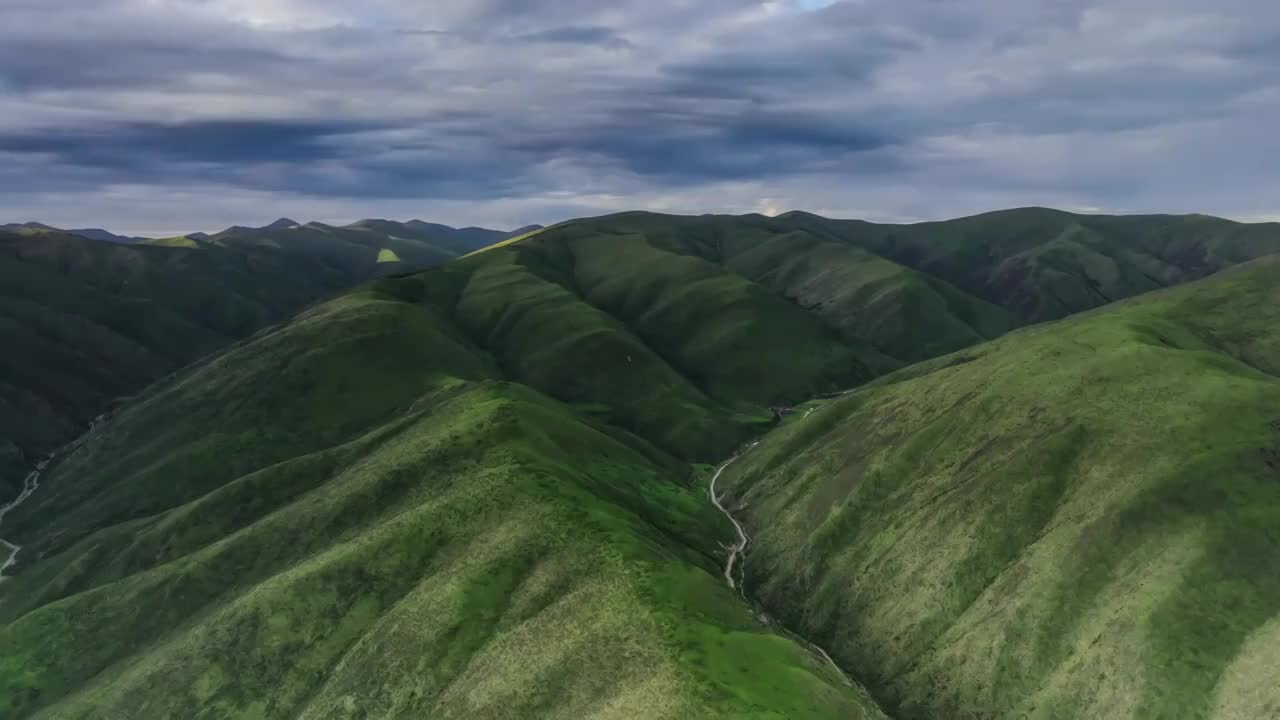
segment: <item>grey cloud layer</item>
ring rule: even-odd
[[[1260,0],[1225,0],[1211,5],[1189,0],[992,0],[704,1],[599,2],[586,0],[438,2],[324,0],[10,0],[0,7],[0,209],[5,218],[113,225],[121,231],[167,230],[186,201],[194,221],[227,224],[252,218],[207,216],[212,206],[238,212],[256,201],[263,217],[317,213],[321,220],[403,212],[454,222],[512,224],[622,208],[743,211],[794,208],[889,218],[934,217],[1018,204],[1253,215],[1280,211],[1274,165],[1280,145],[1269,125],[1280,106],[1280,9]],[[106,208],[110,218],[73,215]]]

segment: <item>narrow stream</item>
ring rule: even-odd
[[[3,524],[3,521],[7,514],[27,501],[39,486],[40,477],[42,472],[55,457],[51,454],[49,457],[37,464],[36,468],[25,478],[23,489],[17,498],[0,508],[0,528]],[[4,539],[0,537],[0,546],[6,547],[10,552],[8,559],[0,567],[0,583],[6,580],[5,572],[16,563],[21,546]]]
[[[743,598],[747,599],[745,585],[745,571],[740,572],[741,582],[735,581],[732,570],[740,557],[745,563],[745,553],[751,541],[741,522],[721,503],[721,497],[717,495],[715,488],[716,482],[724,471],[744,454],[759,444],[758,439],[719,466],[711,478],[708,488],[708,496],[716,508],[730,520],[736,530],[738,538],[734,544],[728,547],[729,553],[723,573],[727,584],[731,589],[736,589]],[[757,608],[757,618],[767,627],[779,629],[784,634],[797,640],[834,669],[848,687],[858,687],[851,677],[839,666],[823,648],[794,632],[777,623],[761,609]]]
[[[106,412],[93,419],[85,433],[40,461],[24,480],[23,488],[18,497],[0,508],[0,530],[7,514],[19,507],[29,499],[39,487],[42,472],[57,458],[71,453],[78,449],[99,424],[109,416]],[[0,545],[9,550],[9,556],[0,567],[0,584],[8,578],[5,574],[16,562],[22,547],[10,541],[0,538]]]

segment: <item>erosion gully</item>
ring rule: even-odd
[[[2,529],[4,517],[27,501],[40,486],[41,475],[52,462],[73,452],[81,446],[93,431],[108,415],[103,413],[93,420],[84,434],[51,454],[37,463],[35,467],[25,478],[22,491],[15,499],[0,507],[0,529]],[[0,567],[0,584],[7,579],[5,573],[16,563],[22,546],[0,537],[0,545],[9,550],[9,557]]]
[[[722,502],[723,496],[716,493],[716,483],[727,468],[758,445],[760,440],[756,440],[717,467],[708,485],[708,495],[710,500],[719,511],[728,518],[736,530],[737,538],[733,544],[726,547],[728,554],[723,573],[726,582],[729,587],[738,591],[744,600],[748,600],[745,585],[746,576],[744,568],[746,553],[750,545],[750,538],[743,525]],[[832,658],[824,648],[773,620],[756,602],[756,616],[759,621],[769,627],[797,640],[834,669],[848,686],[857,687],[856,683]],[[809,408],[800,419],[807,419],[817,408]],[[738,579],[734,577],[734,566],[739,568]],[[846,391],[830,396],[837,397],[852,391]]]

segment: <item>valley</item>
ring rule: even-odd
[[[1156,2],[1149,0],[630,0],[578,1],[6,0],[0,11],[0,720],[1280,720],[1280,134],[1280,5],[1259,0]]]
[[[921,226],[878,226],[806,215],[685,217],[635,213],[571,221],[418,272],[377,275],[224,343],[128,397],[71,452],[57,455],[4,517],[0,535],[21,549],[0,586],[0,715],[27,718],[202,717],[744,717],[911,718],[1262,717],[1277,699],[1265,686],[1280,598],[1270,563],[1280,548],[1275,317],[1280,231],[1219,220],[1082,216],[1031,209]]]
[[[218,234],[157,240],[87,237],[36,223],[0,226],[0,345],[21,350],[0,356],[0,502],[15,498],[34,462],[75,437],[90,420],[165,375],[225,347],[314,303],[377,277],[429,267],[508,236],[504,233],[471,228],[461,230],[420,222],[363,221],[347,228],[279,221],[263,228],[231,228]],[[396,262],[378,263],[379,251],[394,248],[398,253]]]

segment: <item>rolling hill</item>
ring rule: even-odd
[[[61,233],[75,235],[94,240],[124,244],[130,244],[146,241],[150,238],[122,236],[100,228],[91,228],[64,230],[36,222],[0,224],[0,232],[14,234],[37,233]]]
[[[429,266],[523,234],[539,226],[532,226],[508,232],[473,227],[459,228],[416,220],[403,222],[368,218],[342,227],[315,222],[301,223],[285,217],[259,228],[236,226],[213,235],[188,235],[187,238],[225,247],[268,247],[321,259],[340,268],[358,268],[362,273],[382,275]],[[387,256],[394,256],[398,260],[388,261]]]
[[[685,217],[642,213],[627,213],[593,220],[579,221],[545,231],[529,241],[533,244],[549,244],[564,236],[583,246],[588,238],[611,247],[623,239],[642,242],[664,252],[703,259],[744,278],[808,311],[849,341],[868,345],[882,355],[877,370],[932,357],[1001,335],[1016,325],[1016,320],[1008,311],[961,291],[945,282],[837,240],[758,215]]]
[[[294,232],[277,222],[273,228],[233,230],[204,239],[170,238],[127,244],[103,242],[37,224],[25,224],[19,232],[0,232],[0,337],[8,351],[0,360],[0,502],[13,498],[34,462],[73,437],[118,398],[131,395],[159,377],[318,301],[373,278],[437,265],[474,248],[470,243],[505,238],[505,232],[470,230],[461,239],[445,234],[437,246],[432,238],[450,228],[437,226],[393,236],[394,222],[375,229],[349,230],[311,224]]]
[[[601,717],[882,717],[872,702],[805,646],[760,624],[718,577],[715,542],[728,523],[703,500],[703,475],[633,433],[509,378],[515,375],[606,408],[644,428],[652,397],[687,396],[698,443],[717,450],[735,441],[697,423],[723,410],[660,363],[618,323],[570,300],[559,286],[487,259],[379,284],[305,312],[293,321],[156,386],[88,436],[84,444],[51,471],[40,491],[6,522],[5,532],[24,544],[16,576],[0,585],[0,714],[23,717],[185,716],[194,708],[211,717],[362,717],[370,715]],[[503,285],[547,296],[541,303],[582,325],[585,339],[552,346],[537,365],[515,365],[504,349],[555,330],[546,316],[492,318],[488,299]],[[556,367],[588,368],[583,349],[633,370],[636,382],[669,381],[674,388],[601,389]],[[467,331],[473,322],[493,323],[486,336]],[[686,440],[659,432],[654,435],[680,449]]]
[[[1022,208],[945,221],[898,225],[831,219],[795,211],[771,218],[758,215],[689,217],[637,212],[569,222],[533,236],[539,244],[557,236],[613,238],[623,235],[643,235],[645,242],[667,251],[700,257],[732,271],[810,311],[848,339],[869,343],[898,365],[924,360],[996,337],[1013,328],[1064,317],[1137,295],[1199,279],[1224,269],[1280,251],[1280,223],[1247,224],[1203,215],[1083,215],[1042,208]]]
[[[789,213],[779,218],[783,223],[847,242],[945,281],[1011,311],[1024,323],[1051,320],[1146,292],[1198,279],[1233,265],[1280,252],[1280,223],[1246,224],[1204,215],[1082,215],[1044,208],[1020,208],[953,220],[905,225],[880,225],[858,221],[831,220],[803,213]]]
[[[115,234],[100,228],[93,228],[64,230],[36,222],[0,224],[0,233],[18,234],[35,233],[62,233],[81,236],[86,238],[100,241],[127,244],[147,241],[149,238],[123,236]]]
[[[168,257],[272,258],[303,275],[374,279],[169,375],[128,401],[40,474],[40,489],[4,518],[3,538],[23,547],[0,589],[0,717],[703,717],[1260,718],[1280,707],[1271,678],[1280,598],[1273,562],[1280,547],[1279,259],[1266,257],[1274,228],[1200,218],[1103,218],[1025,209],[925,226],[880,226],[801,215],[676,217],[639,212],[567,222],[418,273],[382,275],[378,257],[428,252],[374,220],[346,228],[285,223],[135,249]],[[735,590],[722,577],[736,529],[706,497],[713,476],[721,502],[751,537]],[[1062,223],[1096,228],[1062,241]],[[1002,286],[1011,263],[1028,271]]]
[[[731,466],[721,482],[754,535],[747,580],[766,606],[821,642],[901,718],[981,716],[1003,718],[1272,718],[1280,704],[1274,674],[1280,593],[1273,564],[1280,547],[1280,258],[1267,258],[1220,273],[1210,279],[1008,335],[996,341],[904,370],[796,417]]]

